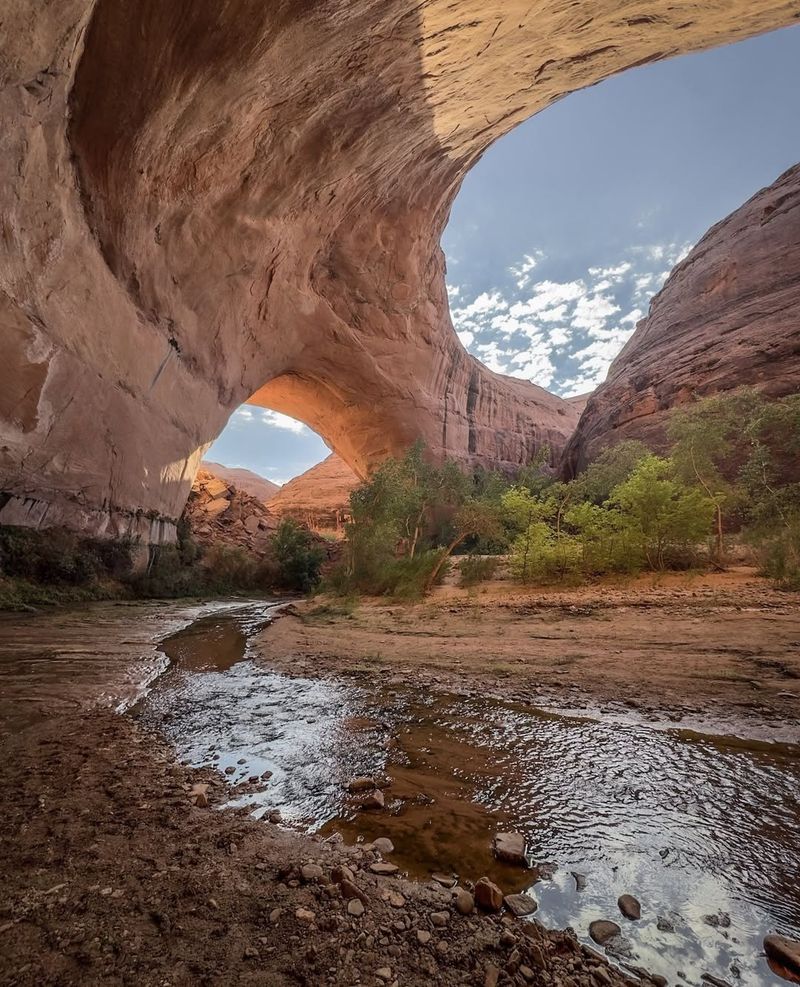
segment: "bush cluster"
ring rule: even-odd
[[[640,442],[625,441],[603,452],[577,479],[562,483],[549,466],[547,449],[512,481],[496,473],[463,474],[452,461],[436,466],[426,460],[422,446],[416,445],[403,458],[386,460],[350,497],[352,522],[347,526],[344,561],[329,579],[329,588],[342,593],[418,598],[440,578],[452,553],[470,553],[461,566],[461,585],[473,585],[492,576],[495,566],[486,556],[508,553],[513,575],[522,582],[571,582],[612,573],[631,574],[644,570],[687,569],[700,564],[725,567],[728,537],[738,532],[761,557],[762,571],[784,587],[800,586],[800,476],[792,475],[800,459],[800,394],[769,402],[754,391],[743,391],[701,400],[674,412],[668,425],[669,453],[658,456]]]

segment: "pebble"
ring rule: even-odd
[[[322,867],[314,863],[301,866],[301,875],[304,882],[308,883],[320,881],[323,877],[323,871]]]
[[[527,894],[512,894],[505,896],[504,901],[505,906],[517,917],[522,917],[534,913],[538,907],[537,901]]]
[[[767,956],[787,967],[794,972],[800,974],[800,941],[795,941],[779,935],[768,935],[763,942],[764,950]]]
[[[493,964],[487,964],[484,981],[484,987],[497,987],[500,974],[499,968]]]
[[[314,912],[308,909],[300,907],[295,910],[295,916],[299,921],[313,923],[316,917]]]
[[[457,875],[448,875],[436,872],[433,872],[431,876],[432,881],[447,889],[453,888],[457,882]]]
[[[380,979],[386,981],[390,981],[392,978],[391,968],[387,967],[382,967],[376,970],[376,976]]]
[[[359,898],[353,897],[348,901],[347,908],[348,914],[355,917],[359,917],[363,916],[365,909],[364,905]]]
[[[448,924],[450,917],[450,912],[440,911],[442,912],[434,912],[430,914],[430,920],[433,925],[438,928],[444,927]]]
[[[332,869],[331,877],[334,883],[340,884],[344,881],[348,881],[352,883],[354,880],[354,875],[352,871],[348,866],[342,864]]]
[[[518,832],[496,833],[493,843],[494,856],[499,860],[510,864],[525,867],[529,866],[526,854],[526,844],[524,835]]]
[[[395,850],[394,845],[391,840],[385,837],[380,837],[372,842],[373,848],[382,854],[392,853]]]
[[[498,912],[501,910],[503,902],[503,895],[500,888],[486,877],[482,877],[475,885],[474,894],[476,904],[485,911]]]
[[[657,928],[659,931],[671,933],[675,931],[674,924],[670,920],[660,915],[657,920]]]
[[[383,794],[380,790],[375,789],[362,799],[360,803],[360,808],[364,810],[379,810],[385,808],[385,799]]]
[[[397,866],[391,863],[381,861],[370,864],[369,870],[375,874],[381,876],[389,876],[397,873],[399,869]]]
[[[586,876],[581,873],[577,872],[570,872],[575,881],[576,885],[576,891],[582,891],[586,889],[587,884],[587,880]]]
[[[360,776],[352,779],[348,782],[347,790],[352,793],[367,791],[375,787],[375,783],[373,778],[364,776]]]
[[[620,935],[621,931],[621,927],[612,921],[604,920],[596,920],[591,923],[589,927],[589,934],[593,941],[600,945],[604,945],[614,937]]]
[[[623,915],[630,920],[639,920],[641,917],[641,906],[639,901],[631,895],[624,894],[618,898],[618,906]]]
[[[400,894],[396,892],[390,892],[388,899],[390,906],[396,908],[401,908],[405,906],[406,902],[405,898]]]
[[[421,945],[425,945],[429,943],[432,937],[431,933],[428,930],[419,929],[415,931],[417,940]]]
[[[469,915],[474,911],[475,903],[473,895],[465,889],[459,887],[455,894],[454,902],[456,910],[462,915]]]

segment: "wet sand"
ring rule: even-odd
[[[405,682],[424,689],[476,689],[489,696],[516,699],[563,712],[590,712],[622,722],[651,724],[795,743],[800,740],[800,593],[778,592],[748,568],[714,575],[676,575],[567,590],[522,591],[502,582],[472,592],[446,587],[434,598],[412,607],[366,601],[351,610],[336,600],[313,600],[292,606],[256,643],[272,667],[303,674],[351,675],[387,683]]]

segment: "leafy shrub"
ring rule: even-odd
[[[464,558],[459,564],[459,585],[463,587],[471,587],[491,579],[495,573],[500,560],[494,556],[479,556],[471,555]]]
[[[319,583],[321,566],[325,556],[323,549],[315,544],[310,532],[290,519],[283,519],[272,539],[272,550],[277,570],[277,585],[281,588],[293,591],[307,592]]]

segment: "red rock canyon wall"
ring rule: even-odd
[[[0,316],[3,361],[0,370],[0,523],[70,524],[99,534],[129,531],[153,541],[170,538],[202,454],[238,405],[247,399],[304,419],[358,472],[421,436],[436,453],[505,468],[525,461],[544,441],[559,452],[576,424],[577,408],[536,387],[490,373],[463,350],[448,316],[440,235],[463,175],[493,141],[564,94],[634,65],[743,38],[789,23],[800,15],[800,0],[685,2],[522,0],[216,0],[136,0],[5,0],[0,15]]]

